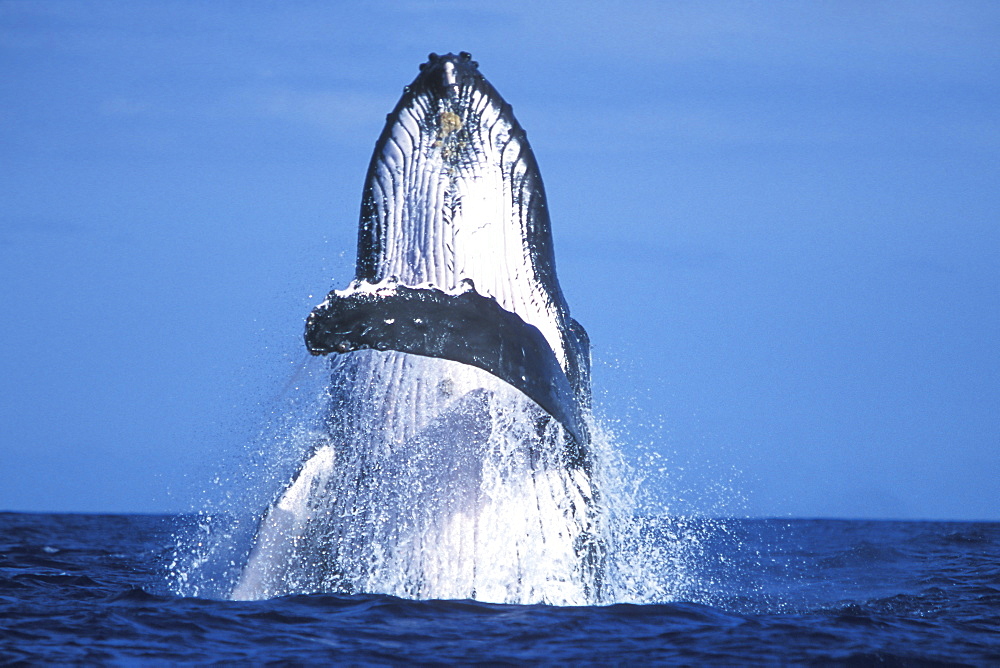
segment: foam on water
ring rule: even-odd
[[[470,599],[500,603],[576,605],[661,602],[698,599],[705,584],[699,578],[705,522],[694,528],[639,504],[641,474],[626,464],[611,433],[592,421],[592,472],[565,466],[566,433],[523,394],[482,370],[449,361],[391,352],[364,351],[312,361],[239,473],[221,480],[194,533],[179,537],[170,577],[176,594],[248,600],[315,592],[388,594],[413,599]]]

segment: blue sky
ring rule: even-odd
[[[543,3],[395,2],[383,3],[0,2],[0,370],[0,510],[150,512],[189,509],[223,462],[237,461],[303,359],[302,318],[327,291],[351,280],[362,177],[384,118],[429,51],[471,51],[526,128],[547,184],[562,289],[593,340],[599,405],[631,461],[660,457],[647,485],[673,511],[785,516],[1000,519],[1000,40],[1000,7],[993,3]]]

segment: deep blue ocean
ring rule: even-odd
[[[701,579],[699,600],[595,607],[518,606],[459,601],[412,601],[377,595],[299,595],[254,603],[179,597],[170,593],[168,571],[178,532],[196,520],[190,516],[99,515],[0,513],[0,664],[266,663],[430,664],[451,663],[519,664],[848,665],[1000,665],[1000,523],[967,523],[812,520],[704,520],[704,566],[690,576]]]

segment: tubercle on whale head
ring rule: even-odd
[[[470,68],[474,70],[478,69],[478,62],[473,60],[470,52],[461,51],[458,55],[451,53],[445,54],[443,56],[433,52],[429,54],[427,62],[420,64],[419,69],[422,73],[429,71],[448,63],[456,64]]]
[[[427,61],[420,64],[417,78],[403,88],[404,99],[422,96],[427,96],[445,102],[458,103],[464,89],[490,87],[478,69],[478,62],[471,59],[471,54],[463,51],[456,55],[452,53],[441,55],[430,53]],[[390,121],[395,117],[391,112],[386,119]]]
[[[434,53],[429,54],[428,60],[420,65],[418,77],[406,87],[406,91],[415,95],[427,94],[442,101],[456,100],[462,96],[462,91],[474,88],[492,88],[479,71],[477,62],[471,59],[471,54],[463,51],[457,55],[452,53],[441,55]],[[489,93],[496,94],[491,89]]]

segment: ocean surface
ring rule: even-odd
[[[312,594],[249,603],[173,595],[170,570],[181,533],[190,530],[196,516],[91,515],[0,513],[0,663],[226,663],[491,664],[881,665],[1000,665],[1000,523],[966,523],[810,520],[699,520],[699,562],[685,571],[687,600],[588,607],[519,606],[460,601],[413,601],[384,596]],[[656,540],[677,539],[668,530]]]

